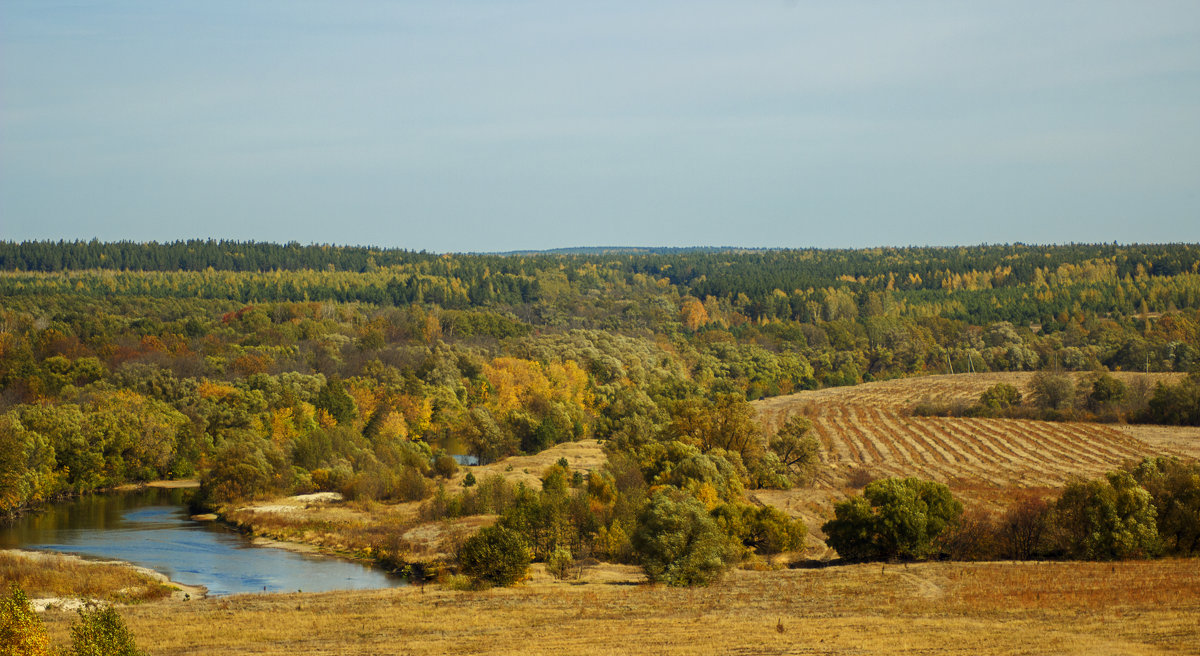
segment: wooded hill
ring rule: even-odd
[[[513,255],[436,254],[371,248],[203,241],[150,244],[93,242],[0,244],[0,510],[10,511],[57,496],[162,476],[202,475],[210,503],[297,491],[338,490],[351,497],[414,501],[429,496],[454,465],[440,450],[455,440],[486,461],[590,436],[606,440],[611,467],[582,489],[571,547],[588,540],[595,552],[624,558],[650,486],[672,486],[711,509],[746,531],[770,519],[745,514],[743,488],[788,486],[804,481],[802,425],[787,440],[762,434],[746,401],[805,389],[932,373],[1050,369],[1191,371],[1200,357],[1200,247],[1193,245],[1022,245],[854,250],[711,250]],[[1192,379],[1156,390],[1145,406],[1115,409],[1117,418],[1189,418],[1198,384]]]

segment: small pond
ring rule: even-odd
[[[299,554],[277,548],[253,546],[247,537],[219,523],[191,520],[186,503],[191,490],[150,488],[142,491],[88,496],[50,506],[40,512],[26,514],[7,524],[0,522],[0,547],[65,552],[92,558],[122,560],[153,569],[182,584],[206,586],[211,596],[245,593],[371,589],[405,585],[405,581],[370,566],[323,556]]]

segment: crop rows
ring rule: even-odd
[[[888,406],[841,403],[807,404],[802,411],[813,421],[814,432],[823,447],[822,457],[826,465],[865,468],[880,475],[919,476],[946,481],[967,479],[1001,485],[1060,485],[1073,475],[1096,475],[1148,453],[1147,446],[1103,424],[1062,423],[1009,419],[957,418],[920,418],[908,416]]]

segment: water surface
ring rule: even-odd
[[[185,501],[191,490],[149,489],[142,491],[89,496],[54,505],[41,512],[27,514],[6,525],[0,523],[0,548],[36,549],[78,554],[86,557],[123,560],[153,569],[182,584],[206,586],[210,595],[262,592],[318,591],[381,588],[405,584],[403,580],[372,567],[328,557],[295,553],[275,548],[253,546],[248,538],[218,523],[191,520]]]

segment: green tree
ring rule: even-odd
[[[564,546],[560,546],[546,559],[546,569],[555,579],[562,580],[568,578],[575,563],[574,558],[570,550]]]
[[[1200,555],[1200,463],[1194,461],[1186,462],[1174,457],[1160,456],[1146,459],[1128,469],[1135,480],[1150,493],[1152,502],[1156,510],[1156,526],[1165,552],[1177,555]]]
[[[727,568],[735,555],[728,538],[698,500],[678,490],[656,492],[638,518],[637,526],[632,537],[632,545],[650,582],[663,582],[673,586],[707,585],[720,576]]]
[[[1056,503],[1052,519],[1059,548],[1070,557],[1091,560],[1106,560],[1149,557],[1156,554],[1160,547],[1155,517],[1156,512],[1149,493],[1128,472],[1114,472],[1101,479],[1071,481]]]
[[[1093,381],[1088,397],[1089,402],[1096,408],[1105,408],[1119,402],[1124,398],[1126,390],[1124,383],[1107,373],[1103,373]]]
[[[921,559],[933,555],[936,538],[962,514],[962,507],[944,484],[913,478],[889,478],[871,482],[865,488],[862,497],[853,497],[835,505],[835,518],[822,526],[830,545],[844,558],[851,560],[865,560],[907,558]]]
[[[1047,371],[1038,371],[1032,378],[1030,384],[1035,402],[1041,407],[1056,410],[1068,408],[1073,404],[1075,392],[1075,382],[1069,375]]]
[[[508,586],[523,578],[531,560],[530,553],[524,541],[516,531],[497,525],[483,528],[464,543],[458,555],[459,564],[463,572],[476,581],[499,586]]]
[[[769,449],[778,456],[780,462],[786,469],[792,483],[799,484],[810,480],[814,469],[819,461],[819,443],[810,433],[812,425],[808,419],[798,416],[788,418],[769,443]]]

